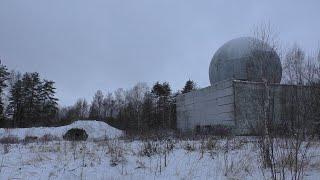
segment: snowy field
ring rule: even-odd
[[[103,123],[94,121],[90,122],[86,121],[79,121],[69,126],[54,128],[44,128],[16,129],[8,130],[0,129],[0,137],[17,136],[22,139],[26,136],[38,136],[39,138],[43,135],[48,134],[61,138],[54,141],[39,141],[28,143],[0,144],[0,179],[86,179],[90,180],[97,179],[137,179],[141,180],[158,179],[269,179],[270,174],[268,169],[261,168],[261,159],[259,155],[259,148],[255,142],[256,138],[244,137],[236,137],[227,139],[223,138],[209,138],[193,141],[173,139],[169,140],[153,141],[143,141],[131,140],[121,137],[121,132]],[[312,143],[308,151],[308,162],[305,166],[305,170],[304,179],[319,179],[320,175],[320,157],[319,144],[317,141]],[[62,135],[69,129],[73,127],[84,128],[88,132],[90,140],[83,142],[69,142],[61,140]],[[286,179],[291,179],[289,170],[286,174]]]

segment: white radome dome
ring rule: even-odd
[[[241,37],[229,41],[217,50],[212,59],[210,64],[209,71],[209,76],[211,85],[212,85],[219,81],[235,79],[248,81],[261,82],[265,78],[268,82],[275,83],[280,83],[282,75],[282,69],[280,59],[277,53],[267,44],[260,40],[250,37]]]

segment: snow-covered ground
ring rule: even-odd
[[[52,133],[53,135],[60,136],[70,127],[78,127],[86,129],[89,135],[93,141],[79,142],[57,141],[11,144],[0,144],[0,179],[71,179],[86,179],[90,180],[97,179],[139,179],[137,180],[161,179],[269,179],[270,175],[269,170],[261,167],[259,152],[259,148],[255,142],[256,138],[244,137],[234,137],[230,139],[223,139],[219,138],[191,141],[175,139],[156,141],[136,141],[120,138],[121,131],[116,130],[105,124],[93,121],[92,122],[80,121],[67,127],[49,128],[31,128],[35,131],[24,129],[20,129],[10,130],[10,135],[17,135],[22,139],[24,135],[35,135],[39,136]],[[305,167],[305,174],[304,179],[319,179],[320,175],[320,142],[314,141],[308,150],[308,162]],[[286,178],[291,179],[289,170],[286,174]],[[102,140],[106,135],[110,138],[107,140]],[[1,130],[2,135],[8,133]],[[41,130],[46,130],[46,132],[41,132]]]
[[[75,128],[79,128],[83,129],[87,132],[88,136],[88,140],[101,140],[106,138],[113,138],[118,137],[122,135],[122,131],[116,129],[103,122],[99,121],[88,121],[80,120],[66,126],[56,127],[42,127],[28,128],[6,129],[0,128],[0,138],[5,137],[12,136],[20,138],[18,139],[23,139],[27,136],[35,136],[40,138],[41,137],[47,134],[58,137],[62,139],[62,136],[70,129]]]

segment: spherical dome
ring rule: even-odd
[[[217,50],[212,59],[209,70],[209,75],[211,86],[215,83],[223,80],[234,79],[250,81],[261,82],[265,79],[269,82],[274,83],[280,83],[282,75],[282,69],[280,59],[276,52],[267,44],[260,40],[250,37],[244,37],[230,40]]]

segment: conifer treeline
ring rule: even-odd
[[[0,84],[1,100],[0,107],[1,119],[0,126],[19,127],[24,127],[41,126],[50,125],[54,119],[56,120],[58,112],[58,100],[55,96],[55,91],[54,82],[49,80],[41,79],[40,75],[36,72],[32,73],[26,73],[22,75],[18,73],[13,72],[9,73],[5,65],[0,64]],[[6,106],[3,102],[4,99],[8,99]],[[7,91],[6,95],[3,93],[6,87]]]

